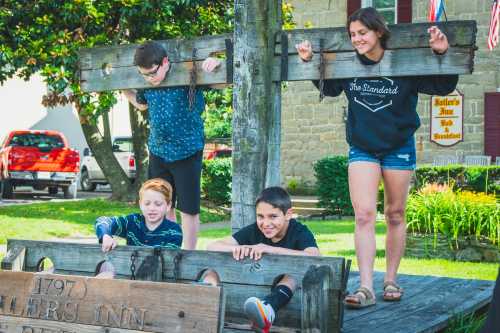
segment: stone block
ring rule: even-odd
[[[479,251],[472,247],[469,247],[462,250],[459,250],[456,254],[456,260],[461,261],[467,261],[478,262],[482,260],[482,255]]]

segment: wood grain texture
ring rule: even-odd
[[[447,326],[450,320],[456,315],[463,315],[471,313],[486,306],[491,300],[494,285],[494,281],[470,280],[428,276],[398,275],[398,283],[404,288],[405,293],[401,302],[383,302],[382,295],[383,273],[377,272],[374,277],[374,284],[376,292],[377,302],[376,306],[360,310],[346,309],[344,323],[343,332],[348,333],[361,332],[380,333],[384,332],[399,333],[417,333],[438,332]],[[352,274],[349,284],[349,290],[353,291],[359,284],[359,274]]]
[[[281,37],[287,36],[288,62],[287,67],[292,75],[288,77],[289,81],[319,79],[317,58],[306,65],[298,59],[295,45],[304,40],[310,40],[315,53],[319,53],[319,40],[323,38],[325,52],[337,55],[338,61],[329,60],[325,79],[353,77],[431,75],[440,74],[464,74],[472,72],[477,29],[476,21],[452,21],[437,24],[447,34],[451,48],[446,56],[438,57],[432,54],[429,48],[427,29],[430,23],[402,24],[390,26],[392,36],[388,42],[388,52],[380,64],[374,70],[360,64],[357,60],[349,39],[344,28],[329,28],[285,31],[285,35],[276,34],[274,57],[272,61],[272,78],[275,83],[282,80],[281,76],[283,65],[281,61],[282,46]],[[99,91],[149,87],[133,64],[133,57],[137,45],[124,45],[87,49],[80,51],[81,86],[84,91]],[[219,35],[186,40],[179,39],[160,41],[166,47],[172,67],[167,79],[159,86],[167,87],[189,85],[189,71],[192,66],[192,50],[194,46],[197,50],[197,63],[201,63],[207,56],[226,53],[226,39],[231,39],[231,35]],[[204,73],[201,69],[197,71],[198,85],[216,85],[232,83],[227,77],[226,62],[214,73]],[[236,57],[240,49],[253,46],[258,49],[265,46],[256,42],[236,40],[234,53]],[[240,60],[234,62],[235,66],[230,72],[239,73],[238,67],[244,63]],[[247,29],[259,30],[263,26],[254,26]],[[237,38],[242,38],[235,29]],[[259,65],[263,65],[261,56]],[[248,51],[241,50],[247,55]]]
[[[24,268],[24,263],[26,251],[25,247],[20,246],[16,246],[9,249],[9,250],[3,259],[1,265],[1,270],[22,271]]]
[[[343,268],[345,262],[344,258],[265,255],[260,261],[247,260],[235,261],[230,253],[203,251],[163,250],[163,256],[165,261],[164,274],[165,278],[172,282],[175,275],[180,283],[190,283],[196,280],[200,271],[207,268],[212,268],[218,272],[223,285],[225,306],[220,306],[226,310],[221,312],[221,316],[225,317],[226,322],[235,322],[244,323],[243,306],[246,299],[252,296],[263,297],[268,294],[275,278],[285,272],[299,282],[299,287],[291,301],[286,307],[279,312],[276,321],[277,326],[301,329],[302,295],[301,282],[310,266],[316,266],[326,265],[331,273],[329,280],[332,288],[331,292],[336,300],[340,300],[342,292]],[[35,270],[38,263],[42,258],[50,258],[54,265],[56,273],[77,276],[84,276],[93,275],[97,264],[103,260],[107,260],[114,265],[118,277],[128,279],[130,275],[131,254],[137,251],[136,267],[148,256],[153,255],[154,250],[142,247],[120,246],[104,257],[99,245],[20,240],[8,240],[8,247],[26,247],[27,251],[26,262],[26,270]],[[329,311],[333,311],[335,319],[340,317],[341,305],[339,301],[330,305]],[[173,265],[176,257],[179,265]]]
[[[130,329],[147,332],[218,332],[220,325],[219,311],[220,307],[220,288],[210,286],[103,279],[63,275],[0,271],[0,315],[55,321],[61,323],[72,323]]]

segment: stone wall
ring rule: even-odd
[[[319,91],[309,82],[290,82],[283,91],[282,106],[282,150],[281,171],[283,186],[293,179],[304,185],[313,186],[315,179],[312,167],[315,161],[329,155],[345,155],[348,149],[345,139],[344,109],[348,104],[343,94],[336,98],[327,97],[319,104]],[[491,52],[487,49],[486,44],[490,15],[491,0],[447,0],[446,4],[448,20],[476,20],[478,24],[477,45],[473,75],[461,75],[458,88],[464,95],[464,141],[452,147],[444,148],[430,142],[430,102],[428,96],[421,95],[419,99],[418,111],[423,124],[416,134],[418,163],[431,163],[435,155],[475,155],[484,153],[484,92],[496,92],[500,87],[500,46]],[[344,26],[346,21],[346,8],[347,0],[288,0],[294,7],[294,19],[299,29],[311,25],[315,28]],[[413,22],[425,22],[428,0],[413,0]]]

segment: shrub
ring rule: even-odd
[[[226,88],[222,90],[208,90],[204,93],[206,104],[206,111],[201,115],[204,117],[205,129],[205,136],[207,139],[222,138],[231,138],[232,130],[232,117],[233,113],[232,106],[232,88]]]
[[[349,195],[348,182],[348,170],[347,172],[348,160],[346,156],[334,156],[332,157],[327,157],[317,161],[314,165],[314,170],[317,183],[316,186],[319,199],[319,205],[325,208],[331,213],[335,213],[343,215],[354,215],[353,210]]]
[[[408,201],[406,214],[409,231],[430,234],[434,234],[437,239],[437,234],[442,234],[457,242],[459,237],[475,236],[477,238],[485,237],[493,243],[498,243],[500,239],[500,211],[495,196],[482,193],[476,193],[465,191],[453,192],[452,188],[446,185],[442,185],[432,184],[425,187],[415,193],[410,195]]]
[[[232,158],[218,158],[211,160],[203,160],[202,184],[201,186],[202,190],[202,193],[206,199],[216,204],[229,204],[231,200],[232,167]]]
[[[317,193],[316,192],[315,188],[307,183],[295,178],[292,178],[287,182],[286,189],[290,195],[302,195],[306,196],[310,195],[314,195]]]
[[[431,167],[418,167],[415,173],[416,179],[415,185],[417,190],[430,183],[448,184],[455,190],[461,189],[479,192],[484,192],[491,193],[500,192],[500,166],[478,166],[470,167],[462,165],[448,165],[450,166]]]

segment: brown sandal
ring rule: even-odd
[[[386,281],[384,282],[383,293],[383,297],[384,301],[394,302],[396,301],[400,301],[404,293],[403,288],[402,288],[397,284],[393,281]],[[400,296],[394,296],[392,295],[396,293],[400,294],[398,295]]]
[[[376,304],[376,300],[373,294],[368,288],[364,287],[360,287],[360,288],[356,290],[353,294],[347,295],[344,301],[344,303],[347,307],[352,308],[358,309],[368,307]]]

